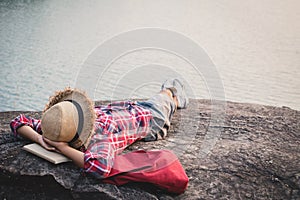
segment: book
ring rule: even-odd
[[[46,160],[52,163],[57,164],[65,162],[67,162],[71,161],[70,159],[63,155],[59,153],[47,150],[38,144],[37,143],[34,143],[30,144],[23,146],[23,149]]]

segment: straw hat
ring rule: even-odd
[[[95,117],[94,106],[93,102],[89,99],[85,93],[76,89],[67,88],[63,91],[58,91],[54,96],[50,97],[50,99],[44,110],[44,112],[42,116],[41,125],[43,136],[51,140],[56,141],[68,142],[72,147],[77,148],[81,147],[83,145],[86,149],[90,141],[90,138],[93,132],[94,128],[94,123]]]

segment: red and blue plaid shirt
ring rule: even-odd
[[[84,154],[84,171],[92,173],[101,178],[104,178],[108,176],[113,166],[115,156],[123,151],[128,146],[136,141],[146,137],[146,136],[150,131],[151,127],[152,115],[150,110],[141,107],[130,101],[118,102],[110,104],[106,106],[99,106],[94,109],[97,116],[94,128],[94,133],[91,138],[91,141],[87,149],[88,150],[83,150]],[[41,126],[41,121],[21,114],[13,120],[11,121],[10,125],[13,133],[17,136],[17,129],[22,126],[27,125],[29,126],[42,135]]]

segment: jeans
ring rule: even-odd
[[[168,95],[164,93],[159,93],[148,100],[146,101],[138,101],[137,104],[138,105],[142,107],[150,110],[153,116],[153,119],[151,125],[151,130],[149,134],[144,138],[144,141],[152,141],[160,139],[164,139],[167,135],[167,132],[170,126],[171,122],[170,122],[173,115],[176,109],[176,106],[173,99]]]

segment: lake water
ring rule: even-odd
[[[201,0],[197,1],[178,1],[170,0],[158,2],[150,1],[63,1],[59,0],[47,1],[11,1],[0,1],[0,34],[1,38],[0,43],[0,111],[21,110],[42,110],[49,97],[55,90],[62,89],[67,86],[78,86],[78,77],[89,69],[83,68],[90,56],[100,45],[124,32],[150,27],[154,27],[182,35],[192,40],[203,49],[214,64],[217,74],[217,78],[221,81],[226,100],[231,101],[257,103],[278,106],[287,106],[300,111],[300,22],[300,1],[296,0],[258,0],[242,2],[238,0],[222,1]],[[160,82],[167,76],[182,76],[187,83],[190,90],[190,96],[194,98],[211,98],[210,88],[206,84],[211,77],[197,74],[191,64],[179,56],[164,50],[145,48],[133,51],[129,51],[111,62],[105,73],[101,73],[106,66],[100,66],[99,72],[91,75],[100,77],[95,83],[97,90],[92,98],[96,100],[131,98],[146,98],[158,91]],[[106,56],[115,49],[107,49]],[[169,39],[161,37],[162,41]],[[145,40],[149,39],[145,34]]]

